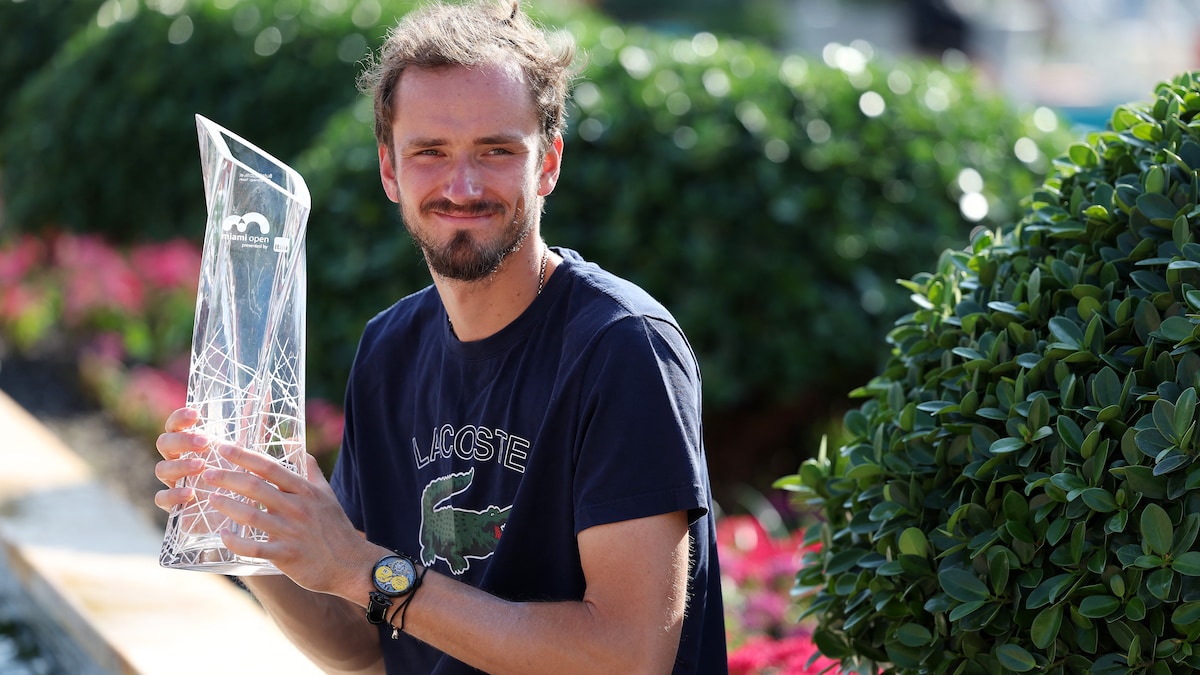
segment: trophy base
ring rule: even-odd
[[[268,560],[235,555],[225,547],[218,536],[211,536],[194,538],[186,548],[169,549],[165,547],[160,556],[159,563],[163,568],[186,570],[237,576],[278,575],[283,573]]]

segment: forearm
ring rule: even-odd
[[[339,597],[305,590],[283,575],[246,576],[243,581],[288,639],[317,664],[329,673],[384,673],[377,630],[365,621],[363,609]]]
[[[445,576],[430,573],[412,601],[405,624],[405,632],[475,667],[495,675],[512,673],[525,675],[573,673],[633,674],[670,672],[679,641],[679,625],[664,617],[663,624],[651,631],[631,630],[630,624],[604,614],[597,606],[586,601],[568,602],[508,602]]]

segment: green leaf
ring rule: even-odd
[[[996,651],[996,657],[1001,666],[1015,672],[1027,672],[1037,667],[1037,662],[1029,652],[1018,645],[1012,643],[999,646]]]
[[[908,623],[902,625],[896,629],[896,638],[903,644],[910,647],[920,647],[932,643],[933,639],[933,635],[929,629],[924,625],[912,623]]]
[[[1063,610],[1061,604],[1055,604],[1040,611],[1034,619],[1031,629],[1031,638],[1034,645],[1040,649],[1047,649],[1057,637],[1062,624]]]
[[[850,549],[837,552],[828,561],[825,573],[831,576],[844,573],[854,568],[863,557],[867,554],[867,550],[857,549]]]
[[[1091,168],[1099,165],[1099,157],[1094,149],[1089,145],[1082,143],[1075,143],[1068,147],[1067,153],[1070,160],[1080,167],[1085,168]]]
[[[925,534],[921,529],[914,527],[910,527],[902,532],[898,540],[898,546],[901,553],[907,555],[911,555],[923,557],[927,555],[928,551],[928,541]]]
[[[1051,603],[1055,602],[1063,592],[1067,590],[1074,582],[1075,576],[1069,573],[1056,575],[1045,580],[1036,587],[1027,598],[1026,605],[1027,609],[1037,609]]]
[[[1160,556],[1166,556],[1170,551],[1173,538],[1173,531],[1170,518],[1164,509],[1156,503],[1151,502],[1144,507],[1140,519],[1140,527],[1144,544],[1149,551]]]
[[[1104,618],[1115,612],[1121,606],[1121,602],[1118,598],[1108,595],[1095,595],[1084,598],[1079,605],[1079,611],[1081,615],[1090,618]]]
[[[1116,467],[1110,470],[1114,475],[1124,476],[1129,486],[1136,493],[1148,499],[1165,499],[1168,478],[1154,475],[1152,467],[1131,465],[1129,466]]]
[[[1162,194],[1152,193],[1144,193],[1137,198],[1136,206],[1152,223],[1161,227],[1171,227],[1179,210],[1171,200]]]
[[[1156,569],[1148,574],[1145,579],[1144,585],[1148,592],[1154,597],[1160,600],[1165,600],[1169,597],[1174,580],[1174,572],[1169,569]]]
[[[999,439],[992,443],[989,449],[993,454],[1004,454],[1017,451],[1025,447],[1027,442],[1020,438],[1007,437]]]
[[[1084,341],[1084,335],[1080,327],[1075,322],[1065,318],[1056,316],[1049,320],[1048,326],[1053,336],[1060,342],[1075,349],[1083,349]]]
[[[977,601],[964,602],[953,609],[948,616],[949,620],[953,622],[959,621],[982,608],[988,602],[985,600],[975,600]]]
[[[1200,577],[1200,552],[1196,551],[1190,551],[1182,554],[1171,561],[1170,567],[1175,571],[1185,576]]]
[[[1193,601],[1178,605],[1172,614],[1171,619],[1172,623],[1182,626],[1190,626],[1200,621],[1200,601]]]
[[[1109,513],[1117,510],[1118,507],[1114,498],[1108,491],[1101,488],[1087,488],[1081,494],[1082,500],[1094,511],[1102,513]]]
[[[1181,438],[1193,424],[1197,405],[1197,395],[1195,387],[1190,387],[1183,391],[1175,403],[1175,407],[1173,425],[1177,438]]]
[[[988,590],[985,584],[971,572],[961,569],[949,569],[939,574],[939,582],[942,589],[953,598],[963,603],[984,600],[988,597]]]

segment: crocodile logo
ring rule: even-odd
[[[502,534],[511,507],[490,506],[480,511],[456,508],[446,503],[450,498],[467,490],[473,482],[474,467],[465,472],[451,474],[433,480],[424,489],[421,500],[422,514],[420,559],[425,566],[432,566],[438,558],[445,560],[453,574],[460,575],[470,567],[470,558],[484,559],[492,555]]]

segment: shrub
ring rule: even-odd
[[[588,53],[587,67],[575,91],[560,186],[548,201],[543,230],[548,241],[577,248],[612,271],[637,281],[664,302],[683,323],[704,367],[709,410],[795,401],[805,393],[832,394],[848,372],[869,372],[878,366],[876,345],[907,299],[893,279],[912,276],[925,256],[964,236],[974,221],[961,214],[962,198],[988,203],[983,225],[1004,221],[1018,209],[1005,195],[1031,190],[1049,164],[1041,149],[1061,143],[1065,129],[1035,126],[1031,111],[1018,113],[999,96],[980,92],[974,74],[915,62],[886,63],[840,47],[841,68],[702,33],[681,40],[578,16],[563,22]],[[354,350],[351,337],[374,312],[428,283],[428,275],[379,185],[367,109],[341,111],[296,166],[310,183],[314,204],[309,243],[325,256],[313,270],[310,299],[329,320],[309,336],[344,371]],[[869,117],[858,106],[873,91],[885,111]]]
[[[1030,191],[1049,164],[1042,152],[1063,134],[1042,131],[1001,97],[985,90],[972,70],[875,59],[866,47],[829,46],[826,63],[704,33],[682,39],[607,24],[571,26],[589,48],[590,65],[574,96],[575,107],[560,188],[548,203],[548,229],[553,238],[579,247],[603,265],[642,284],[675,312],[700,356],[709,401],[715,409],[793,402],[810,393],[828,399],[848,372],[872,372],[879,364],[875,345],[904,306],[907,294],[893,282],[917,272],[923,259],[965,235],[975,221],[989,226],[1010,217],[1018,207],[1007,195]],[[988,205],[964,217],[963,201]]]
[[[823,548],[806,556],[796,586],[817,589],[810,610],[821,626],[814,638],[822,652],[847,664],[879,665],[887,673],[1188,673],[1200,669],[1200,448],[1196,436],[1200,333],[1200,73],[1159,85],[1153,101],[1116,107],[1107,128],[1070,147],[1014,225],[977,232],[967,250],[945,252],[933,272],[915,275],[907,285],[918,305],[887,337],[893,353],[882,373],[854,393],[867,400],[845,417],[847,439],[838,451],[802,464],[799,474],[780,480],[819,507],[826,521],[809,529],[808,538]]]
[[[0,132],[0,190],[5,196],[5,226],[35,232],[48,225],[103,234],[120,242],[142,237],[202,236],[205,211],[193,115],[198,112],[239,133],[287,163],[305,148],[330,115],[355,99],[356,64],[408,2],[358,2],[351,10],[332,14],[328,3],[312,0],[284,3],[256,0],[249,2],[193,2],[163,10],[168,3],[106,3],[115,8],[74,35],[45,67],[27,81],[10,105],[9,122]]]
[[[78,29],[92,19],[101,4],[101,0],[0,0],[0,25],[3,29],[4,40],[0,42],[0,92],[6,92],[0,100],[0,128],[7,125],[7,110],[20,86],[54,56],[59,47]]]

